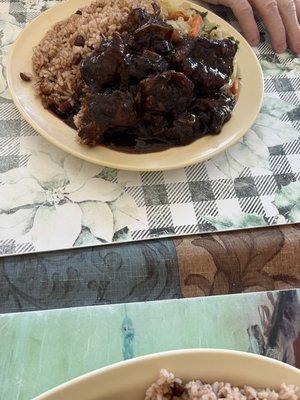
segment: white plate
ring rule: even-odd
[[[246,41],[235,29],[222,19],[209,11],[209,17],[211,21],[219,24],[222,29],[230,34],[240,41],[237,59],[239,71],[242,81],[239,97],[230,121],[224,125],[222,132],[218,135],[204,137],[187,146],[174,148],[159,152],[147,154],[127,154],[99,146],[92,149],[77,142],[75,131],[43,107],[39,98],[35,94],[33,85],[22,81],[19,76],[19,72],[32,72],[31,60],[33,52],[32,48],[39,43],[45,34],[55,23],[68,17],[79,8],[89,4],[87,0],[68,0],[44,12],[24,29],[13,46],[8,59],[7,68],[7,74],[8,84],[14,101],[23,116],[35,130],[52,143],[65,151],[85,160],[108,167],[129,170],[162,170],[173,169],[185,166],[205,160],[220,153],[240,139],[252,125],[256,118],[261,106],[263,95],[263,78],[260,65],[253,51]],[[193,4],[194,8],[205,11],[202,7]]]

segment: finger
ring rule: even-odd
[[[251,0],[253,5],[261,16],[265,25],[266,29],[270,36],[273,48],[276,52],[280,53],[285,51],[287,46],[285,28],[280,14],[278,9],[276,0]]]
[[[300,24],[300,0],[295,0],[296,11],[297,13],[298,21]]]
[[[281,16],[286,30],[289,48],[297,54],[300,53],[300,28],[297,15],[296,5],[293,0],[278,0],[278,5]]]
[[[249,43],[253,46],[258,46],[260,38],[259,32],[254,16],[253,10],[251,6],[247,0],[228,0],[225,5],[229,6],[232,10],[238,20],[241,27],[245,36]]]

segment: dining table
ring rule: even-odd
[[[23,120],[13,104],[6,80],[6,58],[16,38],[29,22],[57,2],[50,0],[3,0],[0,4],[0,333],[0,400],[29,400],[61,383],[98,368],[141,355],[174,349],[208,347],[247,351],[275,358],[300,368],[300,60],[298,56],[288,51],[281,55],[273,53],[268,35],[262,23],[258,20],[261,42],[254,50],[263,71],[265,96],[261,111],[251,130],[235,145],[220,155],[203,163],[171,171],[143,172],[120,171],[90,164],[69,155],[46,142]],[[237,22],[229,9],[221,6],[209,6],[211,10],[239,29]],[[78,182],[86,189],[84,194],[73,196]],[[36,191],[44,198],[42,202],[37,201]]]

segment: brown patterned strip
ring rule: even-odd
[[[212,234],[194,237],[187,237],[179,239],[174,239],[178,260],[182,293],[185,297],[233,293],[248,292],[300,287],[300,228],[296,225],[290,226],[259,229],[236,232],[226,232],[218,234]]]

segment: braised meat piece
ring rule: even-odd
[[[172,42],[166,40],[160,39],[153,39],[151,43],[151,50],[152,50],[164,56],[169,58],[171,52],[172,55],[174,49],[173,44]]]
[[[151,50],[160,54],[165,55],[174,50],[172,43],[175,37],[174,32],[174,28],[159,17],[160,9],[154,2],[153,6],[154,10],[154,14],[152,15],[147,14],[144,10],[138,8],[131,11],[123,29],[128,32],[127,41],[132,51],[136,52],[136,51],[140,52],[146,49]]]
[[[189,57],[191,52],[194,45],[194,40],[189,38],[183,38],[177,42],[175,48],[171,58],[171,62],[173,62],[175,66],[180,66],[182,61],[188,57]]]
[[[139,20],[140,22],[138,26],[134,23],[127,23],[126,26],[129,27],[128,43],[130,46],[132,52],[141,52],[146,49],[151,50],[160,54],[163,55],[173,50],[172,40],[174,31],[174,28],[163,20],[157,14],[149,16],[144,14],[140,9],[134,9],[131,14],[130,19],[135,21]]]
[[[196,61],[190,57],[182,61],[181,68],[182,72],[191,79],[196,82],[198,87],[206,89],[211,90],[220,88],[228,82],[229,77],[219,71],[219,70],[209,66],[203,61],[200,60]]]
[[[160,40],[171,40],[174,28],[162,20],[158,18],[151,18],[149,21],[142,25],[134,31],[134,37],[138,43],[146,43],[148,44],[151,39]]]
[[[155,6],[153,15],[140,8],[132,10],[121,30],[121,34],[116,34],[110,39],[106,40],[88,57],[82,60],[74,60],[80,64],[81,74],[90,94],[85,97],[80,112],[79,135],[83,142],[92,146],[101,143],[107,146],[132,152],[146,152],[190,143],[194,140],[208,134],[218,134],[225,122],[229,120],[235,101],[234,97],[225,91],[223,87],[229,80],[233,72],[233,62],[238,46],[232,39],[212,40],[205,37],[192,38],[187,36],[181,37],[177,31],[159,16],[160,10]]]
[[[134,38],[134,45],[133,49],[136,51],[140,51],[143,49],[148,49],[158,53],[162,55],[165,55],[173,50],[173,46],[171,42],[174,30],[172,26],[159,19],[151,19],[145,24],[133,32]]]
[[[233,72],[233,61],[237,50],[237,46],[235,42],[229,39],[219,40],[210,40],[204,37],[200,37],[193,41],[188,40],[180,44],[173,57],[174,62],[178,64],[178,68],[198,86],[207,90],[218,90],[228,82]]]
[[[153,9],[153,15],[151,15],[145,10],[140,8],[136,8],[132,9],[128,15],[127,20],[124,24],[122,28],[122,31],[128,32],[132,32],[138,28],[142,25],[146,23],[151,19],[149,18],[157,18],[161,20],[161,18],[159,18],[160,12],[161,11],[160,7],[157,3],[153,3],[152,5]]]
[[[209,65],[211,63],[217,64],[215,65],[224,67],[224,61],[228,61],[232,66],[233,59],[237,51],[237,43],[230,38],[226,38],[221,40],[219,39],[209,39],[205,37],[198,37],[195,41],[195,45],[193,49],[193,56],[203,58],[207,55]],[[221,58],[222,62],[220,66],[218,62],[219,58]]]
[[[127,62],[126,71],[131,78],[135,78],[137,82],[152,74],[166,71],[169,67],[169,63],[163,57],[156,53],[149,50],[144,50],[142,54],[135,56],[131,55]]]
[[[189,125],[185,123],[185,116],[183,116],[183,120],[180,119],[181,117],[178,119],[173,121],[172,125],[165,133],[166,138],[175,146],[186,145],[192,142],[195,138],[195,127],[193,123],[193,125]],[[199,134],[198,137],[200,137]]]
[[[206,97],[198,98],[195,102],[194,107],[193,105],[192,110],[198,117],[198,125],[197,129],[204,134],[210,133],[211,134],[218,134],[221,130],[224,123],[230,119],[232,110],[234,109],[235,101],[232,96],[219,92],[210,95]]]
[[[193,100],[193,96],[194,84],[182,73],[174,71],[168,71],[163,73],[147,78],[140,82],[141,100],[142,106],[145,110],[164,113],[173,112],[179,112],[184,110]]]
[[[101,46],[90,56],[84,59],[81,66],[81,75],[85,83],[93,89],[96,90],[100,90],[118,82],[118,75],[120,72],[124,63],[125,51],[125,45],[121,36],[117,33],[115,33],[112,39],[102,42]]]
[[[122,31],[132,32],[139,27],[149,21],[150,17],[146,10],[140,8],[136,8],[132,10],[131,10],[123,27]]]
[[[103,140],[103,135],[109,128],[122,127],[130,127],[135,126],[137,122],[137,118],[134,106],[134,100],[132,95],[128,92],[122,92],[118,90],[110,92],[106,92],[102,94],[92,94],[88,100],[85,106],[86,111],[83,117],[81,126],[79,132],[79,136],[86,144],[93,145],[101,143]]]

